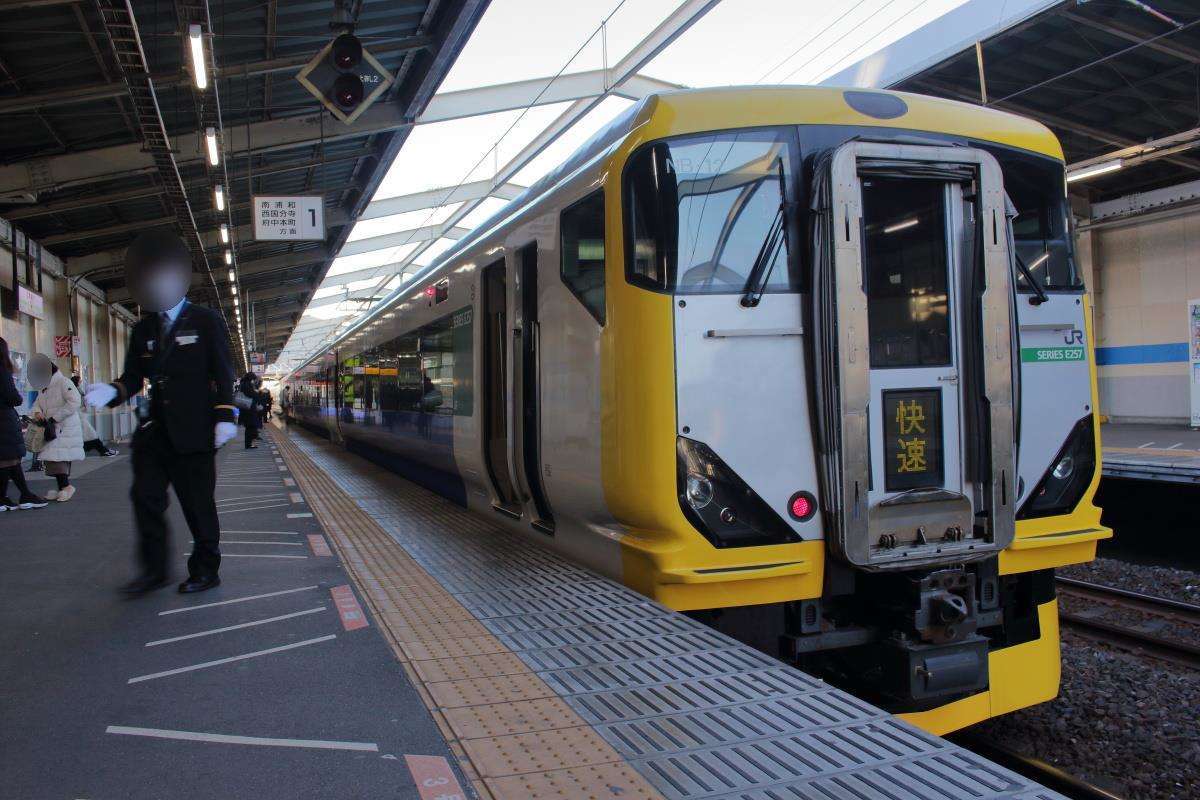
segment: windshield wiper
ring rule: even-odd
[[[772,273],[781,241],[786,247],[787,239],[787,223],[786,212],[791,206],[785,195],[786,189],[783,159],[779,156],[778,163],[780,202],[775,215],[761,245],[742,291],[741,306],[749,308],[757,306],[759,302]]]
[[[1029,300],[1032,305],[1040,305],[1048,301],[1049,297],[1042,288],[1028,267],[1014,249],[1013,254],[1019,269],[1033,290],[1035,296]]]

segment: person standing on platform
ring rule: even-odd
[[[21,463],[26,451],[20,418],[15,409],[23,404],[23,399],[15,384],[14,369],[6,339],[0,338],[0,512],[24,509],[42,508],[48,505],[47,500],[33,493],[26,482]],[[16,502],[9,500],[7,491],[10,480],[15,484],[20,496]]]
[[[262,409],[263,415],[263,428],[270,421],[273,402],[273,397],[269,389],[264,387],[261,391],[261,396],[263,405]]]
[[[255,442],[259,437],[259,430],[261,426],[261,404],[256,375],[248,372],[241,379],[239,385],[239,391],[249,402],[249,406],[241,410],[239,420],[244,427],[244,433],[245,449],[257,449]]]
[[[46,494],[47,499],[68,502],[77,491],[69,482],[72,462],[85,459],[80,412],[81,398],[74,384],[42,353],[32,357],[28,366],[28,373],[31,384],[40,390],[32,409],[34,422],[45,429],[45,445],[39,453],[46,474],[55,478],[57,487]]]
[[[232,399],[233,377],[228,331],[221,313],[188,302],[186,296],[192,277],[192,256],[185,242],[175,233],[159,230],[141,234],[128,248],[125,260],[126,279],[134,300],[147,312],[133,328],[122,374],[114,383],[89,385],[85,400],[92,407],[114,407],[140,392],[147,381],[150,385],[149,403],[139,405],[139,425],[133,437],[133,484],[131,493],[139,539],[141,574],[122,589],[138,595],[158,588],[170,581],[170,554],[166,516],[169,486],[173,486],[193,538],[192,553],[188,560],[189,577],[177,587],[181,593],[204,591],[219,585],[220,531],[215,499],[215,451],[236,434]]]

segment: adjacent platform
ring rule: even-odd
[[[1103,449],[1102,469],[1105,477],[1192,484],[1200,484],[1200,432],[1183,426],[1169,426],[1109,423],[1102,426],[1101,437]]]
[[[10,656],[0,668],[0,690],[10,723],[0,730],[0,768],[9,795],[24,797],[273,797],[718,798],[796,800],[803,798],[1053,798],[1059,796],[622,587],[493,527],[483,519],[305,433],[272,431],[281,457],[266,449],[223,453],[220,494],[225,525],[223,586],[189,598],[164,592],[139,601],[119,601],[111,590],[128,572],[130,541],[124,458],[84,475],[73,503],[0,517],[0,644]]]

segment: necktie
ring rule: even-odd
[[[158,341],[158,349],[161,354],[167,342],[171,326],[171,320],[166,312],[159,312],[159,319],[160,327]]]

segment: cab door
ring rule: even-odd
[[[944,501],[959,501],[965,512],[970,510],[962,469],[962,445],[960,365],[960,252],[956,244],[962,240],[962,191],[960,185],[933,180],[864,176],[861,181],[863,246],[863,278],[867,300],[870,382],[869,419],[871,447],[869,502],[872,507],[922,497],[927,503],[936,495]],[[925,538],[944,535],[945,530],[926,530]]]
[[[1013,538],[1015,478],[1012,351],[1016,337],[1003,176],[993,156],[973,148],[852,141],[825,157],[814,182],[814,211],[820,220],[813,262],[817,416],[821,438],[822,504],[832,521],[831,549],[849,563],[868,569],[897,569],[977,558],[1006,547]]]

